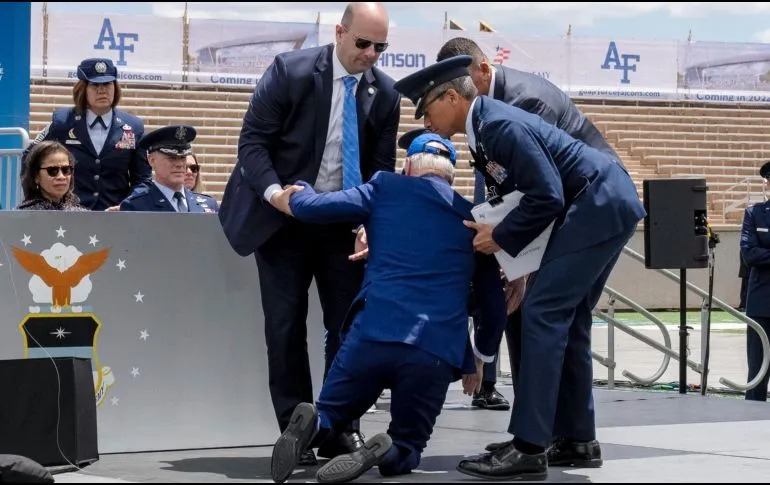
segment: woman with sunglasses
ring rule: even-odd
[[[208,212],[217,212],[218,208],[216,200],[212,197],[198,192],[201,183],[200,164],[198,163],[197,156],[193,153],[186,156],[186,170],[184,187],[196,196],[196,201]]]
[[[43,141],[34,146],[27,156],[27,169],[22,177],[21,183],[24,196],[24,201],[16,208],[20,210],[45,210],[88,211],[85,207],[81,206],[78,196],[73,192],[74,184],[74,170],[75,158],[65,146],[55,141]]]
[[[63,144],[74,156],[78,163],[78,172],[74,179],[74,190],[86,208],[93,210],[103,210],[116,206],[131,193],[132,188],[150,180],[152,172],[144,153],[136,149],[136,143],[144,134],[144,122],[139,118],[117,108],[121,95],[117,69],[110,59],[102,58],[84,59],[77,68],[77,81],[73,87],[74,106],[55,110],[50,124],[39,134],[30,147],[45,140],[54,140]],[[25,172],[27,163],[22,161],[22,177]]]

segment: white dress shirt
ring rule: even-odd
[[[86,115],[86,120],[89,136],[97,154],[101,153],[108,136],[112,121],[113,115],[112,109],[110,110],[101,117],[105,125],[104,127],[98,123],[91,127],[98,115],[90,110],[87,110]]]

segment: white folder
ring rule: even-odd
[[[555,222],[553,220],[542,233],[520,251],[515,258],[501,249],[494,254],[506,277],[510,281],[538,270]],[[518,190],[501,197],[495,197],[484,203],[478,205],[471,210],[473,216],[476,222],[496,226],[512,210],[517,207],[524,194]]]

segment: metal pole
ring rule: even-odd
[[[680,268],[680,316],[679,339],[679,352],[680,356],[679,363],[679,394],[686,394],[687,390],[687,322],[686,318],[687,314],[687,304],[686,300],[687,294],[686,268]]]

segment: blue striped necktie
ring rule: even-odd
[[[355,88],[357,81],[354,76],[345,76],[343,79],[345,86],[345,92],[343,110],[342,151],[342,168],[343,190],[358,186],[362,184],[362,180],[360,170],[360,160],[358,136],[357,107],[355,93]]]

